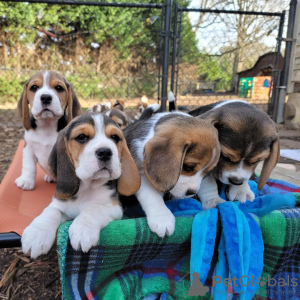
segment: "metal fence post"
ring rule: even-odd
[[[287,37],[285,40],[286,41],[286,45],[283,70],[281,74],[280,83],[280,88],[278,100],[277,109],[275,112],[275,121],[276,123],[280,123],[284,122],[284,115],[285,99],[287,91],[287,86],[291,54],[293,39],[294,25],[296,12],[297,0],[291,0],[290,5],[288,22]]]
[[[175,6],[174,20],[173,37],[173,44],[172,63],[172,67],[171,80],[171,84],[170,88],[173,93],[175,92],[175,74],[176,54],[177,48],[176,50],[177,39],[178,25],[177,27],[178,21],[178,9],[179,5],[177,3]],[[175,96],[176,98],[176,95]]]
[[[164,37],[163,58],[163,62],[162,79],[161,100],[161,109],[162,111],[166,111],[166,104],[168,97],[168,77],[169,55],[169,44],[171,33],[170,29],[171,23],[172,4],[172,0],[166,0],[165,5],[165,16],[164,33]]]
[[[274,64],[274,68],[272,72],[272,82],[273,80],[272,87],[273,85],[272,91],[272,95],[271,100],[268,105],[268,114],[271,115],[273,120],[275,120],[275,116],[278,109],[278,100],[279,92],[278,87],[280,84],[280,80],[281,70],[278,69],[279,63],[279,58],[281,54],[281,47],[283,38],[283,32],[285,20],[285,15],[286,11],[284,10],[281,15],[280,20],[278,34],[277,38],[276,55]]]

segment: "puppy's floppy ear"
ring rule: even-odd
[[[29,106],[29,102],[27,96],[27,89],[29,81],[24,85],[24,87],[21,96],[18,102],[18,114],[21,119],[26,130],[28,130],[32,128],[30,119]]]
[[[261,190],[266,183],[272,171],[278,162],[279,161],[280,153],[280,151],[279,140],[278,135],[276,139],[271,146],[270,152],[270,156],[264,161],[262,170],[259,178],[258,185],[258,190]]]
[[[74,118],[80,114],[81,112],[81,106],[78,99],[76,95],[72,84],[68,82],[67,81],[68,91],[68,123]]]
[[[151,139],[146,144],[144,148],[144,171],[147,178],[152,185],[158,190],[162,192],[166,192],[172,189],[178,181],[181,171],[184,158],[189,145],[185,138],[184,138],[179,135],[177,137],[170,135],[170,131],[163,130],[161,133],[159,132]]]
[[[80,181],[75,172],[75,168],[70,158],[69,153],[67,149],[67,141],[65,135],[66,131],[62,130],[59,134],[56,142],[49,157],[48,163],[50,171],[53,177],[57,180],[55,197],[61,200],[69,199],[77,193],[79,188]]]
[[[130,153],[126,143],[125,138],[123,138],[122,143],[121,157],[120,160],[122,173],[117,182],[117,189],[120,194],[125,196],[129,196],[134,194],[139,190],[141,183],[141,179],[139,171]]]

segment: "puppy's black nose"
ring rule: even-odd
[[[47,105],[49,105],[50,104],[52,100],[52,96],[48,94],[42,94],[41,96],[41,100],[42,104]]]
[[[233,177],[229,177],[228,179],[231,184],[236,185],[242,185],[244,181],[243,177],[241,180],[241,178]]]
[[[96,155],[98,159],[105,162],[106,161],[110,160],[111,156],[112,156],[112,152],[111,149],[107,148],[103,147],[105,148],[100,148],[96,150]]]

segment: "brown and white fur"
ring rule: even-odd
[[[110,109],[111,109],[111,102],[103,102],[105,103],[97,104],[96,104],[91,107],[87,109],[87,112],[97,112],[102,113]]]
[[[116,101],[113,106],[114,109],[117,109],[123,111],[125,110],[125,101],[120,99],[116,100]]]
[[[149,98],[145,95],[143,95],[140,100],[136,107],[137,111],[134,117],[134,119],[135,121],[139,119],[140,118],[142,114],[148,106],[148,102]]]
[[[114,108],[109,110],[105,112],[104,113],[104,114],[112,119],[119,125],[122,130],[124,129],[132,123],[132,119],[124,112],[119,109],[116,109]]]
[[[219,200],[217,184],[216,179],[229,186],[227,197],[231,202],[237,200],[243,203],[254,200],[254,195],[249,186],[248,181],[254,172],[257,165],[260,161],[264,161],[263,168],[258,183],[258,189],[261,190],[267,181],[271,172],[277,163],[280,155],[279,146],[279,138],[275,123],[270,119],[268,115],[247,102],[240,100],[226,100],[199,108],[190,112],[191,115],[201,119],[209,120],[218,129],[221,151],[220,160],[210,176],[204,180],[199,191],[199,197],[204,203],[205,208],[213,207],[215,202]]]
[[[61,75],[53,71],[45,71],[34,74],[25,85],[20,99],[18,103],[18,112],[25,128],[25,133],[24,137],[26,144],[23,151],[22,174],[15,182],[18,187],[24,190],[31,190],[35,187],[36,167],[37,161],[46,173],[44,179],[49,182],[54,180],[48,170],[48,158],[53,146],[57,140],[58,131],[65,127],[72,119],[80,113],[80,105],[75,93],[72,85]]]
[[[213,168],[218,162],[220,151],[218,140],[217,131],[207,120],[199,120],[181,112],[175,112],[173,113],[158,113],[150,118],[140,120],[126,128],[124,131],[128,146],[141,174],[141,188],[137,191],[136,196],[146,214],[148,224],[151,230],[161,237],[173,234],[175,227],[175,217],[165,204],[163,197],[166,192],[169,192],[173,198],[183,198],[188,195],[197,193],[202,180]]]
[[[49,158],[49,166],[53,176],[57,180],[56,191],[51,203],[25,230],[22,236],[22,246],[24,253],[31,253],[31,257],[36,257],[49,251],[55,239],[57,229],[62,222],[75,219],[69,229],[69,236],[72,247],[76,250],[80,249],[85,253],[98,242],[100,230],[106,226],[112,221],[121,218],[123,213],[122,208],[118,200],[118,192],[123,195],[132,195],[140,188],[140,176],[135,163],[131,156],[121,129],[109,118],[100,114],[94,113],[82,115],[76,118],[64,129],[60,132],[56,143]]]

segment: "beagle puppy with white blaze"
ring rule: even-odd
[[[115,122],[106,116],[96,113],[87,114],[75,118],[68,126],[61,130],[49,158],[49,167],[56,182],[56,192],[50,204],[24,231],[22,237],[22,248],[24,253],[30,253],[33,258],[48,252],[54,242],[59,225],[63,222],[69,220],[74,220],[69,229],[69,235],[71,244],[74,249],[86,252],[98,242],[100,230],[114,220],[121,219],[123,214],[122,208],[118,199],[118,193],[127,196],[134,194],[140,187],[140,176],[136,165],[128,149],[122,131]]]
[[[208,120],[218,129],[221,152],[220,159],[216,167],[211,174],[203,181],[198,195],[205,208],[215,207],[215,202],[220,200],[216,180],[217,179],[224,184],[229,185],[227,192],[227,198],[231,201],[237,200],[244,204],[247,200],[253,201],[255,197],[249,186],[248,181],[254,172],[257,165],[260,161],[264,162],[261,174],[258,183],[258,190],[261,190],[266,183],[273,169],[277,163],[280,155],[279,144],[279,138],[275,124],[267,114],[245,101],[241,100],[226,100],[220,102],[201,107],[190,112],[189,114],[198,118]]]
[[[77,98],[72,85],[61,75],[53,71],[41,71],[32,76],[25,85],[20,99],[18,103],[18,113],[22,121],[25,128],[25,133],[24,138],[26,143],[23,152],[22,173],[20,177],[15,180],[16,185],[23,190],[30,190],[34,189],[36,173],[36,163],[38,162],[41,167],[46,173],[44,179],[48,182],[54,181],[48,169],[48,158],[57,138],[59,131],[63,128],[75,117],[80,114],[81,108],[80,104]]]
[[[128,146],[141,174],[141,186],[136,195],[146,215],[147,221],[151,231],[162,237],[173,234],[175,227],[175,217],[165,204],[163,197],[165,193],[169,193],[173,198],[184,198],[198,192],[202,180],[214,167],[218,163],[220,152],[217,131],[210,122],[193,118],[187,114],[179,112],[174,112],[170,113],[158,113],[147,119],[143,118],[125,129],[124,134],[126,138]]]

